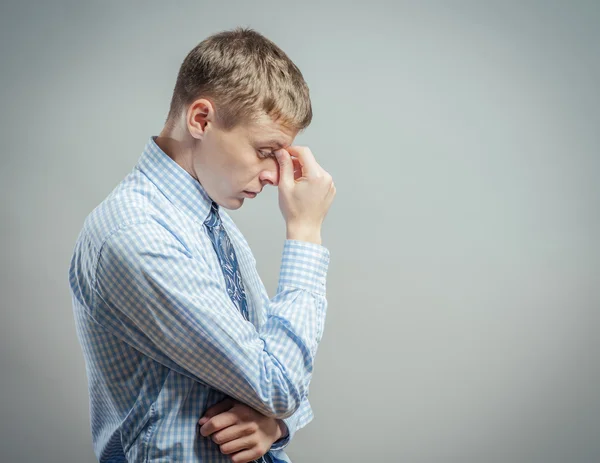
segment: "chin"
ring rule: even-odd
[[[226,209],[230,210],[234,210],[238,209],[242,206],[244,202],[244,198],[229,198],[223,203],[225,204],[220,204],[220,206]]]

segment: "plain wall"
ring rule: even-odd
[[[0,461],[93,462],[85,368],[75,331],[68,285],[68,266],[75,240],[85,217],[135,165],[148,138],[162,129],[179,65],[189,50],[210,34],[237,26],[251,26],[277,43],[301,69],[310,87],[314,112],[313,123],[295,142],[309,146],[323,167],[333,175],[338,193],[324,224],[323,243],[332,252],[328,284],[329,309],[309,394],[316,418],[296,435],[288,450],[293,462],[514,463],[592,463],[600,461],[600,248],[600,152],[600,3],[576,1],[480,2],[290,2],[264,1],[248,2],[29,2],[3,2],[0,8],[1,197]],[[232,214],[254,251],[260,272],[271,296],[275,290],[285,231],[277,200],[277,189],[271,187]]]

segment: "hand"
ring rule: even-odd
[[[309,148],[300,146],[291,146],[286,149],[280,149],[275,152],[280,169],[278,186],[279,192],[279,205],[285,220],[288,230],[288,234],[299,234],[313,237],[320,242],[320,228],[335,196],[336,190],[331,175],[318,164]]]
[[[220,446],[220,450],[223,454],[230,455],[232,462],[237,463],[247,463],[259,458],[268,452],[273,443],[285,435],[287,428],[282,420],[266,416],[252,408],[232,398],[229,397],[207,409],[198,423],[201,425],[200,434],[205,437],[210,436],[213,441]]]

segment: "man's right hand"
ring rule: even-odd
[[[275,152],[280,169],[278,186],[279,192],[279,205],[286,223],[287,233],[287,239],[294,239],[322,244],[320,233],[322,224],[334,198],[336,191],[331,175],[318,164],[309,148],[301,146],[291,146],[286,149],[281,149]],[[300,169],[300,176],[295,179],[294,168],[295,161]]]

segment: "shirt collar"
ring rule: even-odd
[[[184,169],[163,151],[156,143],[157,136],[151,136],[148,140],[136,167],[148,177],[167,198],[174,205],[202,223],[204,222],[211,210],[212,200],[198,180],[194,178]]]

